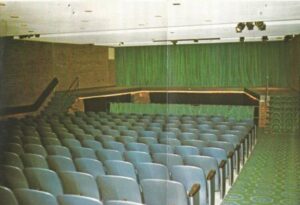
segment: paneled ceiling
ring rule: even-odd
[[[89,44],[111,46],[130,46],[170,44],[176,40],[178,44],[201,43],[236,42],[240,41],[240,37],[245,37],[245,41],[261,41],[262,36],[268,36],[270,40],[282,40],[285,35],[295,35],[300,33],[300,1],[252,1],[241,0],[237,1],[223,0],[67,0],[0,0],[0,36],[13,36],[18,39],[39,41],[79,44]],[[261,31],[256,27],[252,30],[245,28],[241,33],[237,33],[235,28],[239,22],[254,22],[257,21],[264,21],[266,25],[266,31]]]

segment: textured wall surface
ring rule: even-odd
[[[52,79],[56,76],[59,81],[58,90],[66,90],[74,79],[78,76],[80,80],[80,88],[88,88],[114,85],[115,81],[114,60],[108,60],[108,48],[89,45],[79,45],[59,44],[17,41],[0,39],[0,107],[25,105],[32,104],[37,98]]]

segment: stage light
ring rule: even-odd
[[[269,36],[262,36],[262,41],[265,42],[269,40],[268,37]]]
[[[246,22],[246,27],[247,25],[248,30],[253,30],[254,26],[254,23],[252,22]]]
[[[236,27],[236,31],[237,33],[241,33],[245,27],[245,23],[238,23]]]
[[[244,42],[245,41],[245,37],[240,37],[240,42]]]
[[[255,24],[260,31],[266,30],[266,24],[262,21],[258,21],[256,22],[255,23]]]
[[[174,41],[171,41],[173,45],[176,45],[177,44],[177,40],[172,40]]]

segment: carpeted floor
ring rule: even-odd
[[[237,180],[227,195],[222,204],[223,205],[258,205],[262,204],[283,205],[300,205],[300,132],[299,134],[287,135],[288,134],[272,135],[260,134],[258,141],[252,154],[244,167]]]

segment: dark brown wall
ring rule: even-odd
[[[32,104],[37,98],[48,84],[54,77],[58,78],[59,82],[57,90],[66,90],[74,79],[78,76],[80,80],[80,88],[88,88],[115,85],[115,80],[114,61],[108,59],[108,48],[89,45],[81,45],[59,44],[48,43],[30,42],[0,39],[0,107],[25,105]]]

